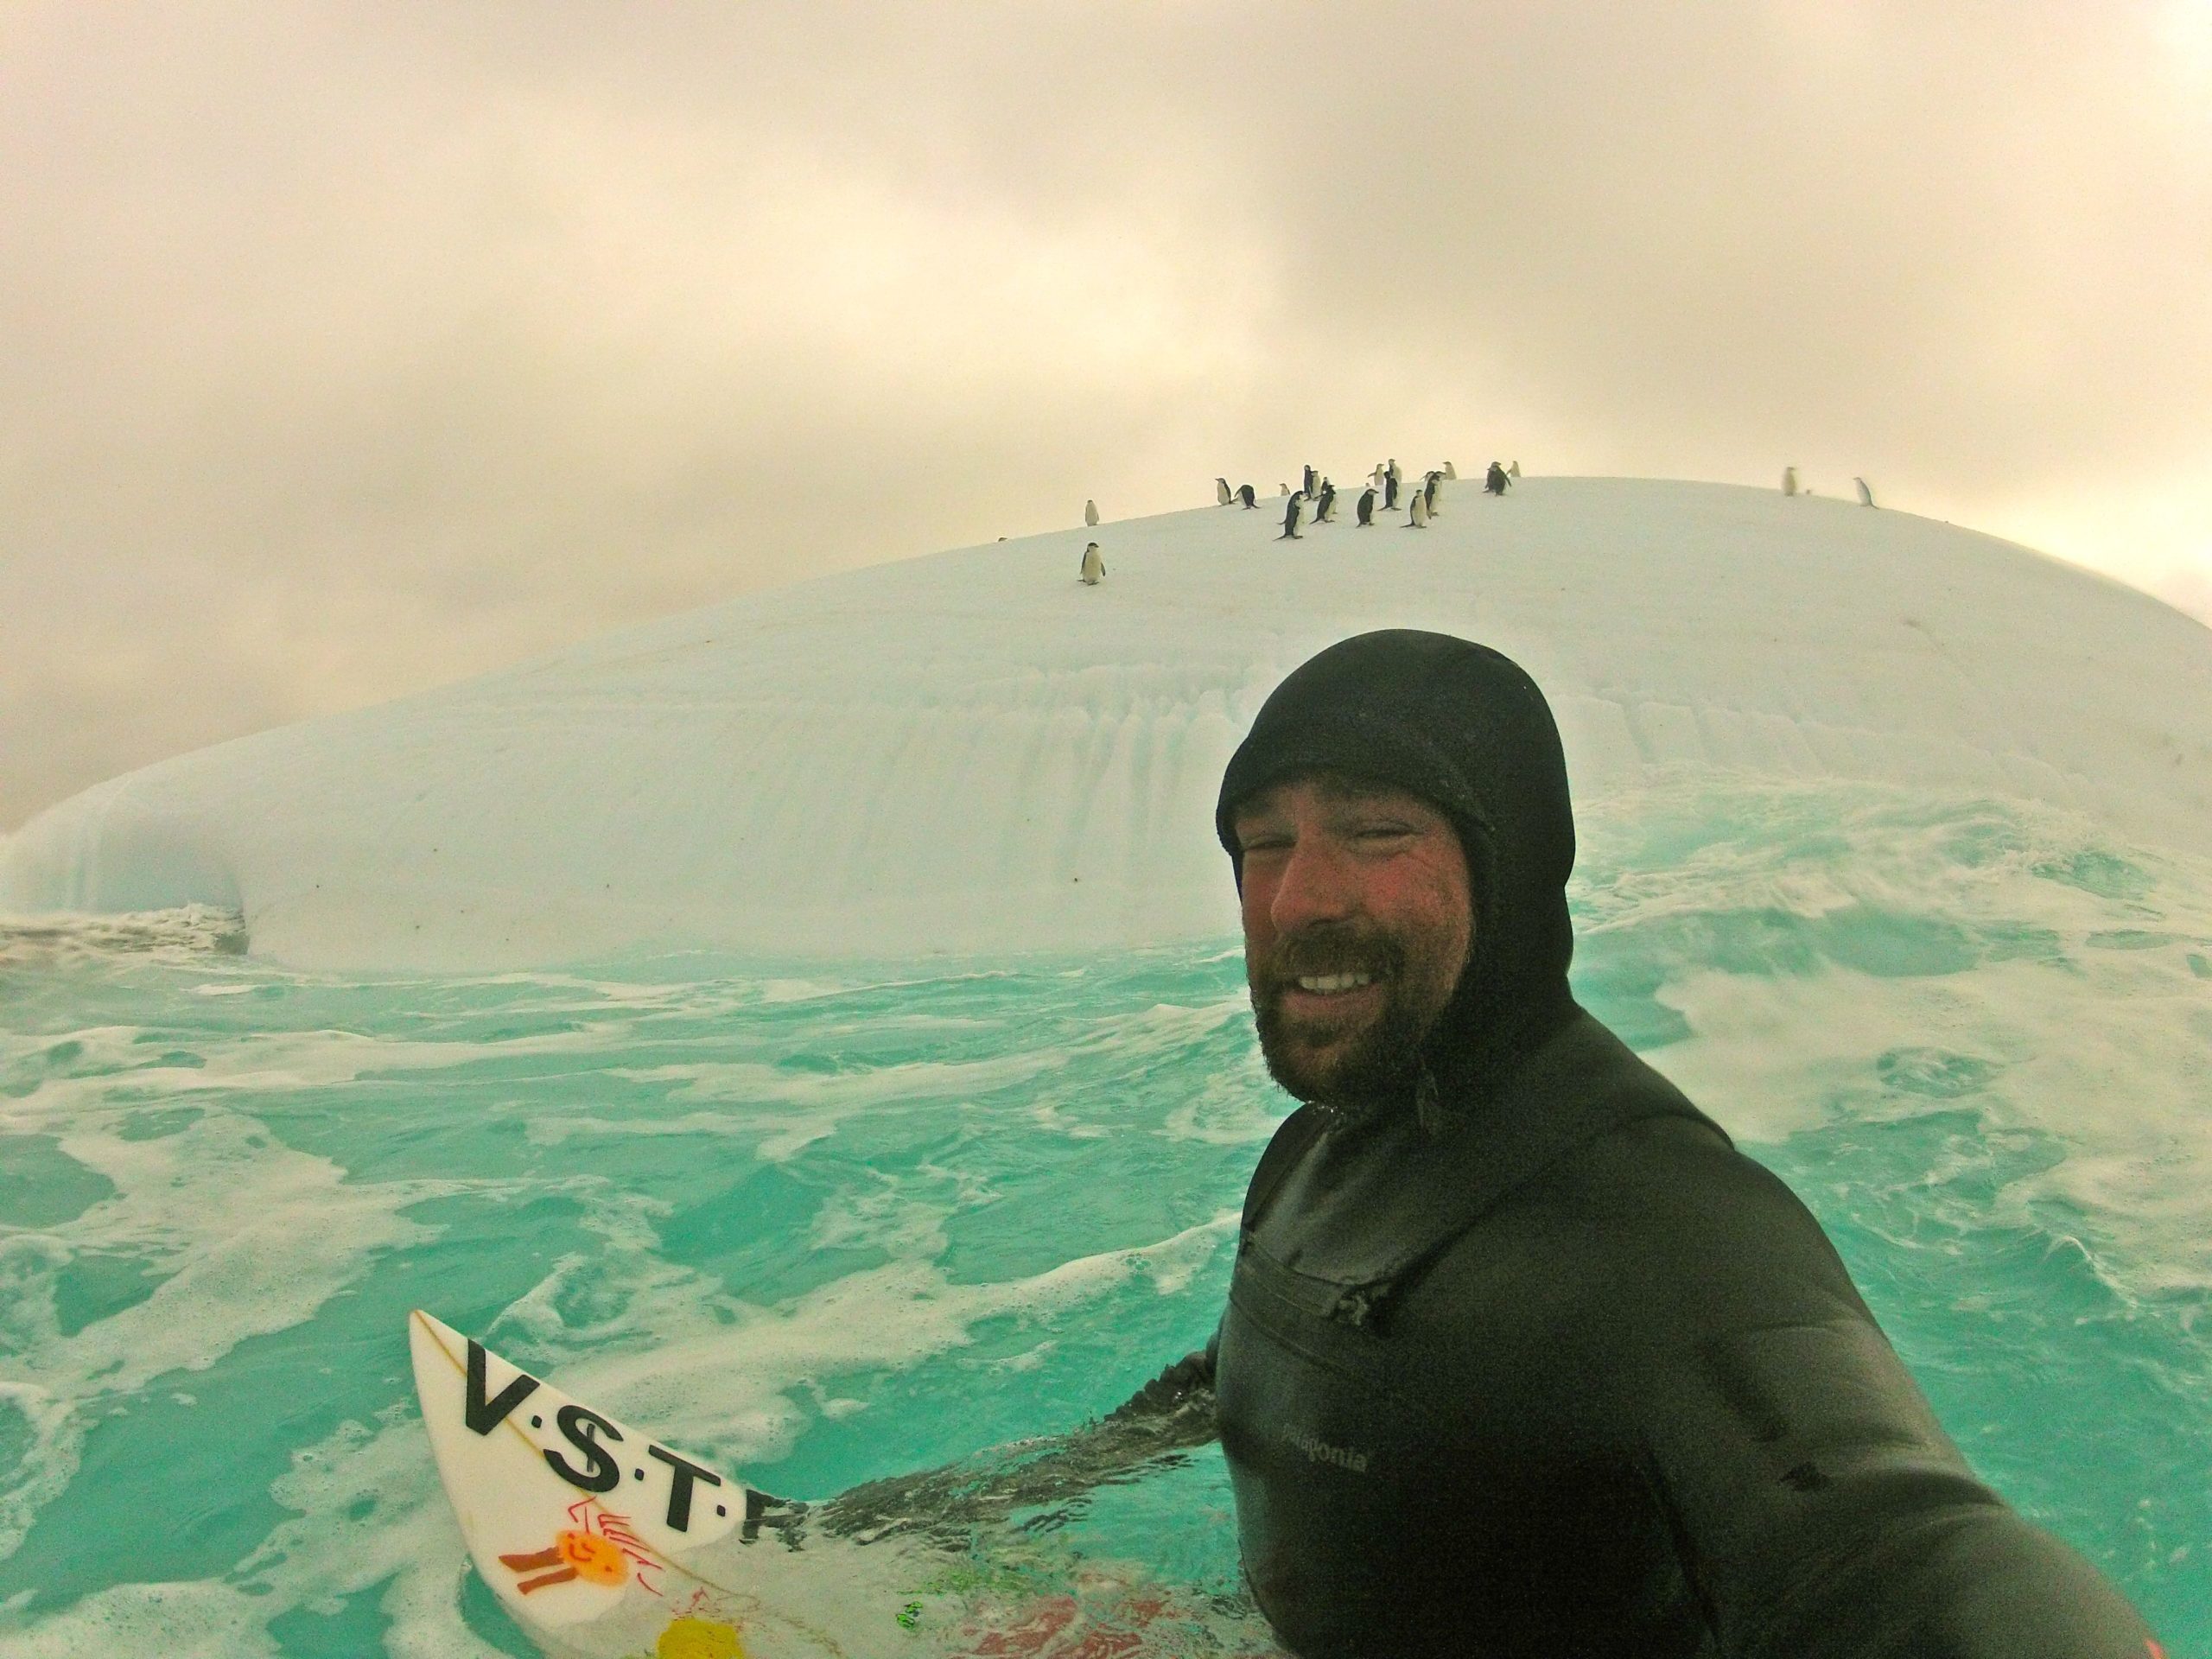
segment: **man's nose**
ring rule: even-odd
[[[1301,839],[1294,848],[1284,866],[1270,906],[1270,918],[1278,934],[1294,932],[1306,926],[1344,918],[1356,908],[1356,888],[1348,866],[1337,849],[1317,841]]]

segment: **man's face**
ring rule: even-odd
[[[1468,957],[1472,938],[1472,907],[1465,854],[1448,818],[1421,798],[1405,792],[1311,774],[1277,784],[1236,807],[1232,824],[1242,854],[1242,904],[1248,973],[1262,1052],[1271,1073],[1288,1092],[1303,1100],[1345,1106],[1376,1097],[1411,1080],[1419,1045],[1449,1000]]]

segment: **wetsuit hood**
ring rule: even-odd
[[[1264,789],[1302,773],[1326,772],[1403,789],[1434,804],[1454,825],[1465,855],[1474,908],[1474,937],[1467,967],[1423,1046],[1423,1068],[1447,1103],[1478,1095],[1575,1012],[1566,976],[1573,946],[1565,891],[1576,847],[1563,751],[1549,707],[1530,676],[1500,652],[1448,635],[1414,630],[1384,630],[1357,636],[1327,648],[1295,670],[1270,696],[1226,769],[1217,807],[1217,831],[1242,881],[1241,854],[1232,823],[1236,806]]]

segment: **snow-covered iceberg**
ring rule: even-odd
[[[1370,626],[1427,626],[1497,645],[1533,671],[1558,710],[1579,794],[1683,772],[1866,779],[2037,801],[2083,812],[2132,841],[2202,853],[2212,833],[2212,630],[2130,588],[2002,541],[1904,513],[1732,486],[1633,480],[1529,480],[1501,499],[1460,482],[1427,528],[1332,523],[1279,541],[1280,511],[1208,508],[950,551],[741,598],[398,702],[264,733],[129,773],[47,810],[0,849],[0,909],[111,912],[205,903],[242,911],[256,952],[315,967],[491,968],[690,944],[783,957],[1080,949],[1233,932],[1233,903],[1210,822],[1221,766],[1268,690],[1313,649]],[[1076,579],[1084,543],[1098,539],[1108,573],[1096,588]]]

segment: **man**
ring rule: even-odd
[[[1249,1586],[1283,1641],[1305,1656],[1759,1656],[1763,1659],[2158,1655],[2142,1620],[2085,1560],[2019,1517],[1974,1478],[1886,1343],[1819,1225],[1791,1193],[1573,1000],[1566,886],[1575,849],[1564,760],[1551,714],[1534,682],[1497,652],[1438,634],[1390,631],[1342,641],[1296,670],[1268,699],[1224,777],[1216,826],[1237,874],[1255,1017],[1269,1071],[1303,1105],[1278,1129],[1250,1183],[1227,1309],[1212,1344],[1154,1381],[1107,1423],[1189,1413],[1212,1385]]]

